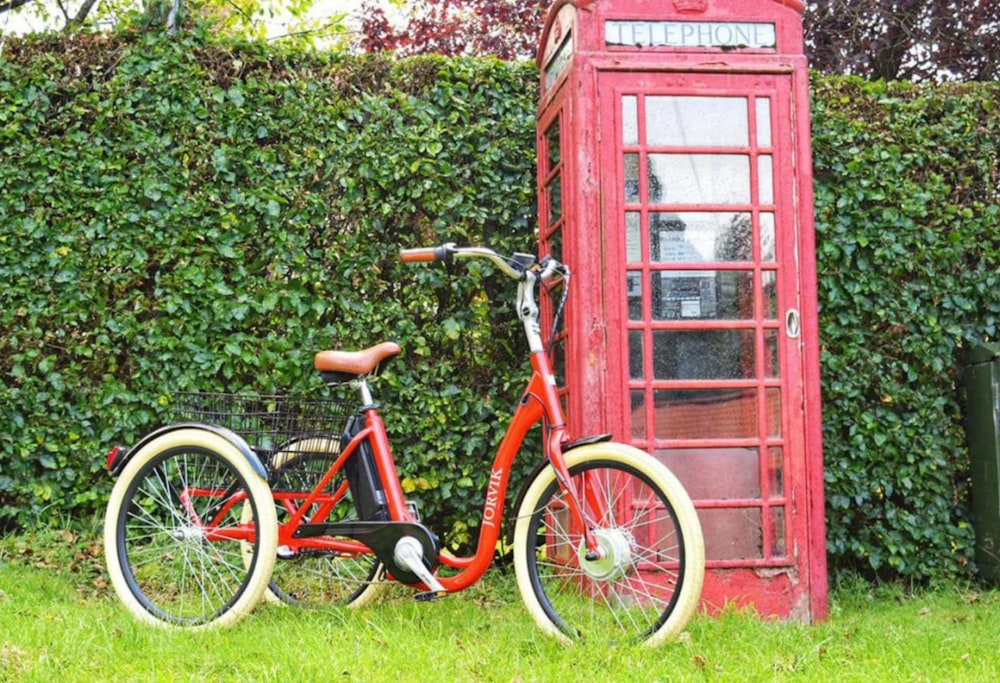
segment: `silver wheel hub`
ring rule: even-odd
[[[186,526],[176,528],[170,532],[171,537],[180,542],[184,542],[201,541],[204,537],[204,533],[199,527],[193,526]]]
[[[629,571],[632,565],[632,539],[628,533],[619,529],[599,529],[594,532],[594,536],[597,543],[599,557],[594,560],[586,560],[587,550],[585,540],[581,542],[578,554],[580,564],[585,573],[594,580],[607,581],[616,580],[625,576]]]

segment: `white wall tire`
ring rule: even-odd
[[[130,458],[111,491],[104,524],[105,557],[112,585],[124,605],[138,620],[155,625],[201,629],[230,625],[248,614],[259,601],[269,581],[275,558],[277,539],[275,510],[268,485],[236,446],[211,430],[183,427],[152,439]],[[256,518],[254,548],[247,559],[239,541],[209,541],[198,518],[213,516],[212,507],[243,490],[251,519]],[[243,502],[220,508],[217,523],[225,529],[242,525]],[[198,490],[188,506],[180,502],[181,497]]]
[[[586,561],[582,554],[582,535],[572,524],[552,467],[543,468],[529,485],[517,514],[514,535],[514,561],[519,591],[527,608],[540,629],[566,643],[581,639],[613,643],[638,642],[654,648],[681,633],[697,609],[704,576],[704,545],[695,507],[677,479],[666,467],[644,452],[624,444],[602,443],[575,448],[564,455],[574,478],[588,471],[596,492],[612,501],[611,512],[597,522],[604,555],[600,561]],[[629,486],[640,513],[624,515],[620,487]]]

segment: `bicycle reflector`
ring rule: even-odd
[[[128,454],[128,449],[119,445],[117,445],[112,448],[107,457],[107,461],[106,466],[108,470],[112,475],[116,475],[122,466]]]

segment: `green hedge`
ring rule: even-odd
[[[376,390],[387,398],[386,415],[403,472],[420,473],[405,485],[425,489],[420,498],[433,523],[464,543],[483,496],[480,479],[527,370],[508,288],[465,272],[399,265],[398,249],[449,240],[530,252],[534,242],[533,109],[537,76],[533,70],[487,60],[418,59],[397,63],[377,58],[341,59],[241,45],[204,45],[193,39],[170,40],[148,35],[111,38],[81,36],[8,43],[0,69],[0,273],[6,286],[0,294],[0,425],[0,519],[16,526],[55,514],[86,515],[102,508],[110,481],[100,470],[110,445],[129,442],[169,416],[170,396],[177,390],[240,390],[312,392],[323,389],[311,366],[314,351],[399,339],[406,349]]]
[[[99,514],[111,483],[101,470],[109,445],[129,442],[169,416],[170,395],[178,390],[320,391],[310,365],[314,350],[399,339],[406,350],[378,385],[407,488],[418,491],[425,516],[455,544],[467,544],[482,497],[480,475],[498,440],[527,370],[505,282],[427,267],[402,268],[395,256],[398,248],[451,240],[530,252],[534,247],[534,113],[537,77],[534,67],[488,60],[348,58],[249,45],[130,35],[60,37],[7,42],[0,68],[0,280],[0,491],[0,526]],[[833,569],[923,581],[970,575],[972,540],[968,511],[967,457],[956,374],[962,351],[977,339],[998,338],[997,188],[998,88],[990,85],[932,89],[817,77],[812,84],[829,550]]]
[[[968,456],[962,424],[961,388],[957,380],[964,350],[981,339],[997,339],[1000,307],[1000,223],[997,144],[1000,137],[1000,89],[993,83],[935,88],[816,77],[813,83],[813,116],[828,540],[833,571],[849,569],[882,576],[900,576],[923,580],[962,575],[969,571],[973,542],[968,510]]]

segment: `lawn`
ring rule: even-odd
[[[771,622],[734,610],[715,617],[696,617],[680,641],[653,651],[634,647],[560,646],[537,631],[518,599],[512,575],[493,569],[479,586],[431,605],[415,603],[405,591],[357,613],[334,607],[310,610],[266,604],[232,628],[203,633],[164,630],[137,624],[109,593],[101,571],[99,542],[67,532],[0,538],[0,681],[314,681],[323,679],[389,681],[758,681],[807,680],[866,681],[991,681],[1000,679],[1000,591],[967,586],[908,593],[897,587],[873,587],[857,581],[832,592],[830,619],[816,626]]]

